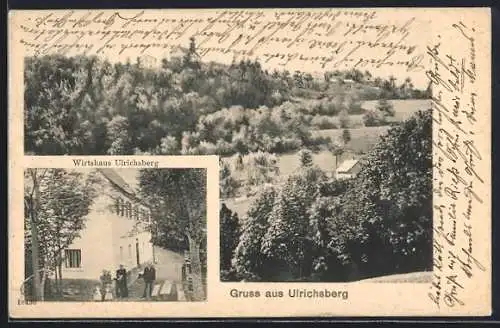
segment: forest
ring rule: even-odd
[[[419,112],[399,126],[391,128],[375,147],[363,157],[363,166],[358,175],[351,179],[341,180],[330,178],[319,168],[312,163],[310,150],[301,152],[301,168],[280,184],[271,184],[264,188],[252,201],[245,217],[241,218],[223,203],[220,212],[220,232],[221,236],[220,263],[221,279],[227,281],[350,281],[392,274],[429,271],[432,267],[432,123],[431,110]]]
[[[37,155],[73,155],[190,154],[217,154],[223,156],[238,153],[244,154],[257,151],[280,153],[295,151],[303,147],[313,148],[328,144],[329,138],[311,134],[311,130],[351,128],[350,115],[363,114],[364,126],[385,125],[391,111],[364,112],[360,106],[362,101],[384,99],[427,99],[430,90],[422,91],[414,88],[410,78],[397,85],[394,76],[384,79],[372,77],[370,73],[357,70],[326,72],[321,78],[297,71],[292,73],[286,70],[269,72],[263,69],[258,61],[245,60],[226,65],[211,62],[203,63],[197,55],[195,43],[193,39],[183,56],[163,59],[160,67],[149,67],[141,57],[134,62],[114,63],[91,56],[67,57],[55,55],[25,58],[25,82],[24,107],[25,153]]]

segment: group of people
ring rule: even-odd
[[[156,279],[156,270],[151,262],[148,262],[145,267],[142,273],[139,274],[139,279],[143,279],[145,284],[142,299],[150,299],[152,295],[153,284]],[[115,292],[116,298],[121,299],[128,298],[129,295],[127,279],[127,271],[122,264],[116,272],[116,277],[114,280],[116,281],[115,288]]]

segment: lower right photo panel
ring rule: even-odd
[[[431,283],[432,279],[433,259],[433,207],[432,118],[430,100],[388,100],[373,101],[375,107],[391,112],[406,111],[400,118],[376,127],[364,127],[342,130],[343,143],[332,150],[326,148],[318,150],[302,149],[292,154],[272,155],[264,152],[236,157],[222,164],[223,193],[232,195],[221,200],[220,219],[220,274],[221,281],[272,282],[350,282],[354,281]]]

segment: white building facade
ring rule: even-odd
[[[151,222],[151,211],[135,194],[128,184],[113,169],[97,169],[103,180],[99,194],[94,201],[86,220],[85,227],[80,233],[79,237],[64,251],[63,278],[74,279],[89,279],[98,280],[104,270],[110,270],[113,276],[121,263],[128,270],[146,262],[153,260],[154,252],[151,236],[148,228]]]
[[[340,180],[353,178],[360,172],[362,167],[360,161],[355,159],[350,159],[352,160],[347,160],[340,164],[338,168],[336,169],[335,174],[335,178]]]

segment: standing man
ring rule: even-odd
[[[151,298],[152,294],[153,283],[154,283],[156,276],[156,272],[151,262],[148,262],[144,270],[143,275],[142,274],[145,283],[145,287],[143,295],[142,299],[143,298],[147,298],[148,300]]]
[[[117,295],[118,298],[124,298],[128,297],[127,277],[127,273],[126,270],[122,264],[121,263],[119,268],[116,272]]]

